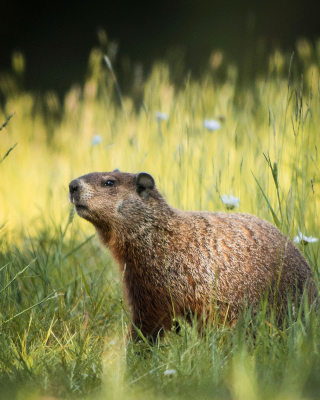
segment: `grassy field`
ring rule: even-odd
[[[239,83],[237,67],[224,63],[222,55],[215,54],[206,74],[197,82],[187,75],[184,86],[176,91],[170,80],[170,70],[165,64],[155,64],[150,76],[143,84],[143,103],[138,113],[132,97],[119,97],[113,77],[98,50],[92,50],[85,87],[74,86],[61,103],[53,91],[42,96],[26,92],[21,87],[25,62],[20,54],[13,55],[13,74],[0,77],[0,90],[6,101],[0,112],[0,126],[10,114],[16,113],[0,132],[1,160],[9,149],[18,144],[0,165],[0,399],[317,399],[320,391],[320,316],[307,310],[302,318],[303,304],[296,320],[288,317],[281,329],[266,317],[263,306],[260,314],[253,317],[249,309],[235,328],[209,326],[203,337],[183,321],[181,334],[168,333],[157,346],[126,343],[126,333],[130,319],[122,298],[121,278],[108,252],[101,247],[90,224],[74,216],[68,200],[68,182],[83,173],[119,169],[122,171],[150,173],[170,204],[183,209],[253,213],[277,225],[291,240],[299,231],[308,236],[320,238],[320,91],[319,91],[320,54],[308,42],[300,41],[294,58],[277,52],[270,56],[268,75],[249,81],[245,87]],[[317,284],[320,270],[320,242],[298,245],[314,271]],[[225,194],[240,198],[239,208],[227,211],[220,197]],[[219,120],[220,129],[211,131],[204,127],[203,120]],[[225,79],[216,79],[221,69]],[[168,116],[162,119],[156,113],[165,113]]]

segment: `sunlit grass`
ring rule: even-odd
[[[252,88],[237,94],[235,78],[232,74],[227,81],[221,84],[213,81],[209,74],[199,82],[187,81],[184,89],[176,93],[169,81],[169,71],[165,65],[156,65],[144,89],[144,106],[138,115],[134,113],[132,102],[129,98],[124,100],[127,118],[116,102],[110,87],[108,92],[100,76],[106,72],[94,67],[95,73],[87,82],[79,97],[76,87],[66,96],[61,123],[56,122],[46,109],[51,106],[37,104],[34,96],[24,93],[18,93],[8,99],[3,117],[9,113],[17,112],[1,139],[5,147],[14,142],[19,142],[17,147],[5,164],[1,165],[2,174],[0,219],[8,221],[10,227],[25,225],[32,229],[32,221],[39,216],[39,209],[46,215],[60,221],[67,208],[67,184],[72,178],[91,171],[103,171],[118,168],[123,171],[147,171],[154,176],[160,190],[164,192],[169,202],[185,209],[223,209],[218,192],[227,193],[231,191],[241,199],[241,211],[256,213],[260,210],[262,217],[268,218],[257,198],[257,187],[251,173],[257,177],[274,203],[275,193],[263,153],[270,155],[272,162],[277,161],[282,194],[286,197],[290,189],[304,192],[304,212],[309,213],[312,206],[319,207],[317,196],[307,196],[311,189],[311,178],[317,186],[318,156],[317,150],[319,119],[318,107],[319,95],[316,82],[306,90],[306,97],[294,86],[288,87],[288,79],[257,80]],[[224,119],[221,130],[212,132],[203,127],[203,119],[220,116]],[[169,117],[167,121],[157,122],[156,111],[166,112]],[[95,133],[102,137],[102,143],[96,146],[90,144]],[[99,57],[95,62],[99,65]]]
[[[129,314],[122,301],[121,278],[107,251],[100,247],[91,225],[77,217],[69,217],[68,182],[87,172],[118,169],[129,172],[147,171],[153,175],[157,185],[170,204],[188,210],[228,211],[220,198],[224,194],[240,198],[238,211],[251,213],[275,223],[269,208],[273,209],[282,231],[292,238],[299,233],[319,238],[320,146],[319,67],[311,62],[309,43],[298,43],[298,58],[304,69],[303,79],[294,74],[296,60],[277,52],[270,58],[269,75],[257,79],[247,87],[239,85],[236,67],[227,65],[226,80],[218,82],[210,69],[199,81],[186,76],[185,85],[177,91],[170,81],[170,69],[164,64],[156,64],[143,88],[143,103],[138,114],[130,97],[124,97],[122,105],[101,53],[95,49],[90,56],[87,79],[84,87],[72,87],[61,105],[53,91],[41,97],[19,90],[14,75],[8,78],[6,87],[0,79],[0,88],[6,95],[6,102],[0,112],[0,126],[11,113],[16,113],[0,133],[1,159],[9,148],[19,143],[0,165],[0,226],[6,223],[0,232],[0,294],[2,306],[0,316],[0,387],[4,397],[42,399],[45,394],[60,397],[75,397],[129,399],[172,398],[289,399],[316,398],[320,388],[318,377],[320,372],[319,345],[320,341],[319,318],[314,312],[292,321],[289,317],[283,329],[277,328],[263,313],[255,317],[248,312],[235,328],[210,326],[200,338],[195,327],[186,326],[183,319],[181,335],[168,334],[157,346],[151,347],[145,344],[125,344]],[[314,271],[317,281],[320,263],[318,242],[297,246],[303,251]],[[222,129],[210,131],[204,127],[203,120],[218,119]],[[278,192],[270,167],[277,169]],[[94,135],[101,136],[102,142],[92,146]],[[166,113],[168,118],[158,119],[156,112]],[[164,375],[165,370],[176,370],[174,374]]]

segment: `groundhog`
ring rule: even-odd
[[[311,304],[317,299],[317,289],[312,277],[311,269],[299,250],[273,225],[252,215],[239,213],[199,212],[184,211],[171,207],[157,189],[153,177],[143,172],[137,174],[125,173],[116,170],[112,172],[86,174],[72,181],[69,186],[70,200],[79,216],[93,223],[103,244],[109,249],[119,265],[124,285],[124,289],[131,311],[132,324],[131,333],[136,337],[138,330],[145,336],[154,339],[165,330],[171,329],[176,317],[183,316],[190,320],[197,318],[202,321],[210,321],[218,315],[231,323],[237,320],[240,311],[247,305],[257,308],[263,295],[280,308],[288,304],[287,297],[290,293],[292,303],[297,305],[306,289]]]

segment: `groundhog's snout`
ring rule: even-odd
[[[76,180],[71,181],[69,185],[69,196],[70,202],[74,204],[79,201],[80,191],[80,184],[79,179],[74,179]]]
[[[70,195],[71,195],[78,191],[79,187],[79,183],[78,179],[76,179],[72,181],[71,182],[69,185],[69,191]]]

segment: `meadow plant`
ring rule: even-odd
[[[314,49],[310,42],[300,41],[296,58],[278,51],[270,57],[268,74],[258,77],[241,87],[236,66],[221,62],[217,68],[225,68],[224,79],[218,80],[216,70],[209,69],[199,80],[188,75],[178,91],[172,83],[168,64],[156,63],[142,88],[143,102],[138,112],[133,98],[119,94],[112,64],[95,48],[90,55],[86,80],[83,86],[73,86],[62,101],[52,92],[41,97],[23,90],[17,80],[23,73],[21,57],[15,61],[17,71],[0,78],[0,91],[4,101],[0,111],[0,121],[15,112],[15,116],[6,127],[8,134],[0,138],[5,149],[20,143],[0,167],[0,221],[7,221],[6,228],[0,231],[0,293],[2,306],[0,313],[0,398],[9,399],[79,398],[102,399],[187,399],[316,399],[319,393],[320,355],[320,321],[318,312],[309,312],[306,300],[298,307],[289,307],[282,327],[276,324],[276,315],[267,311],[266,300],[262,299],[260,310],[256,315],[248,307],[234,327],[214,324],[205,328],[202,337],[198,334],[196,320],[191,327],[181,318],[181,333],[168,332],[154,347],[146,342],[127,344],[126,337],[129,318],[126,305],[122,298],[121,280],[108,252],[99,245],[90,224],[73,215],[68,199],[68,183],[75,177],[94,171],[109,171],[118,168],[122,171],[137,172],[145,171],[152,174],[170,204],[186,210],[224,211],[225,204],[239,205],[237,199],[241,199],[241,212],[249,212],[276,224],[291,240],[298,231],[318,237],[320,222],[320,153],[319,41]],[[320,261],[320,243],[302,235],[297,245],[309,262],[318,285]],[[208,115],[223,121],[215,132],[204,126]],[[159,110],[170,116],[165,123],[156,117]],[[222,193],[233,193],[234,198],[223,204]],[[96,131],[103,140],[100,146],[95,139]],[[296,72],[302,68],[303,78]]]
[[[204,120],[202,125],[210,131],[218,130],[221,129],[221,125],[218,121],[214,120]]]
[[[225,194],[224,193],[221,197],[222,202],[223,202],[228,210],[231,210],[235,208],[235,207],[239,207],[240,199],[231,195],[229,197]]]
[[[0,165],[6,157],[7,157],[17,144],[17,142],[15,145],[9,148],[5,154],[0,160]],[[9,115],[5,121],[0,127],[0,131],[7,126],[7,125],[9,121],[13,116],[15,114],[10,114],[12,115]]]

